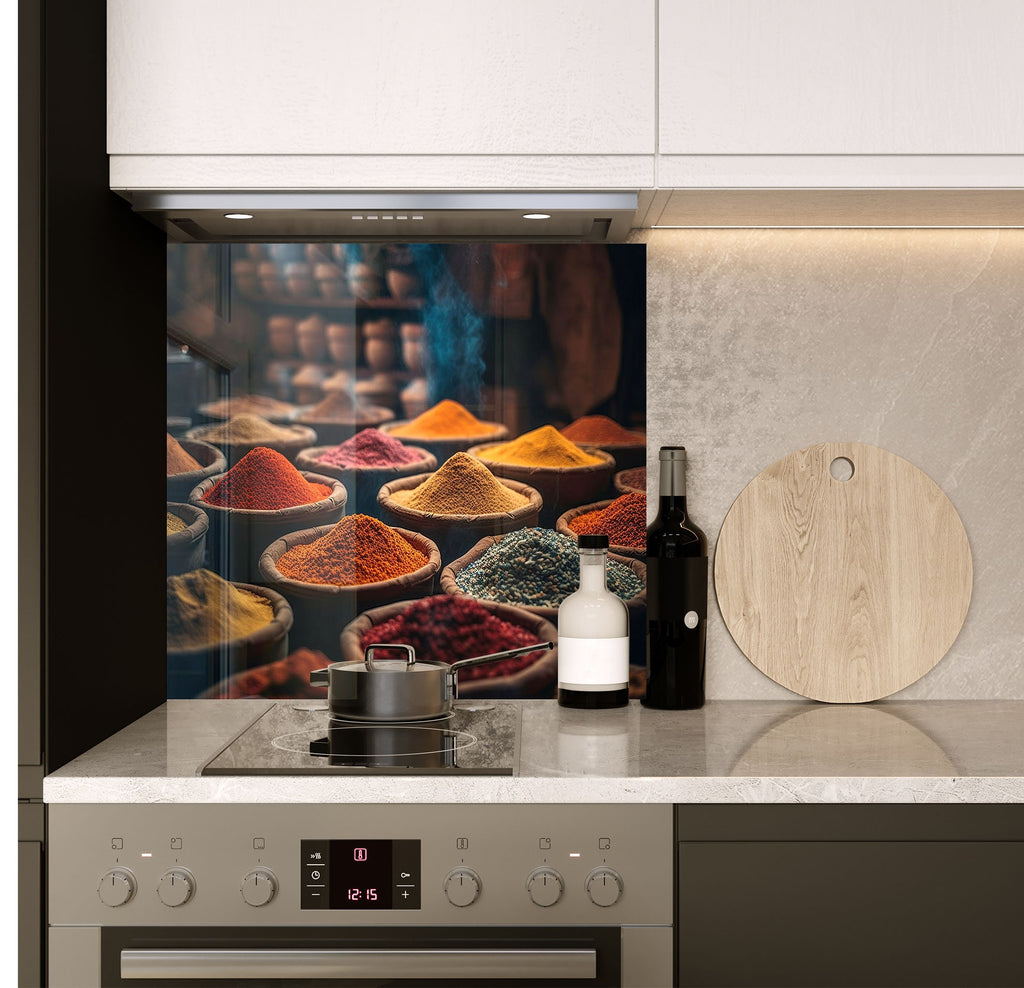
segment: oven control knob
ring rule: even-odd
[[[273,899],[277,892],[278,886],[276,875],[269,869],[262,867],[257,867],[247,873],[242,880],[240,891],[243,899],[250,906],[258,907],[266,905]]]
[[[530,873],[526,881],[526,888],[533,903],[545,907],[553,906],[560,898],[564,890],[564,883],[560,874],[552,868],[546,867],[539,867]]]
[[[620,875],[610,868],[600,867],[590,872],[585,883],[585,889],[592,902],[598,906],[607,907],[616,903],[622,895],[623,889],[623,883]]]
[[[102,876],[97,889],[100,900],[107,906],[116,907],[126,904],[134,897],[137,887],[134,875],[125,868],[115,868],[108,871]]]
[[[177,907],[186,904],[194,895],[196,882],[191,872],[183,868],[174,868],[164,873],[158,885],[157,894],[161,902],[170,907]]]
[[[449,902],[453,905],[460,907],[468,906],[477,900],[481,891],[481,881],[476,872],[468,868],[461,867],[451,870],[444,880],[444,892]]]

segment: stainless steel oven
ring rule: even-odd
[[[52,805],[50,812],[50,984],[54,986],[242,984],[253,985],[518,985],[667,986],[672,984],[672,808],[646,805],[448,805],[216,804]]]

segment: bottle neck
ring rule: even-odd
[[[605,590],[607,586],[606,577],[607,551],[602,549],[580,549],[580,591],[598,591]]]
[[[686,515],[686,459],[667,459],[660,462],[659,490],[659,512],[663,515],[670,512]]]

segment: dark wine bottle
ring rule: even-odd
[[[707,536],[688,518],[685,481],[686,453],[684,447],[661,447],[659,455],[659,513],[647,530],[647,683],[642,705],[662,709],[697,709],[704,705],[706,630],[708,591]]]

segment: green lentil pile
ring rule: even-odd
[[[540,607],[558,607],[564,598],[579,588],[579,550],[575,541],[552,530],[541,528],[526,528],[506,535],[486,550],[482,556],[456,576],[456,584],[464,592],[474,597],[517,605]],[[630,568],[614,560],[609,560],[607,571],[609,589],[623,600],[630,600],[643,591],[643,582]]]

